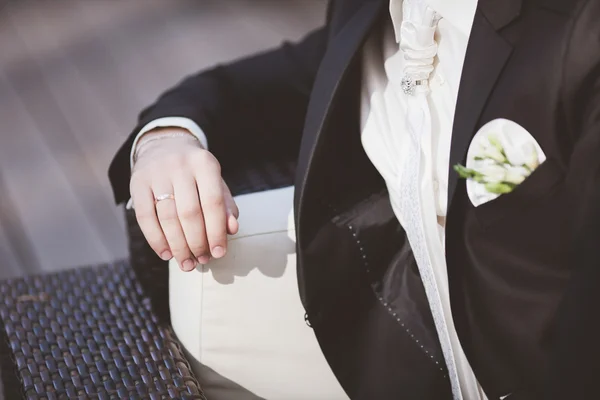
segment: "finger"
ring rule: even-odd
[[[239,216],[239,210],[234,200],[230,190],[228,186],[223,179],[221,180],[222,184],[223,192],[225,193],[225,197],[227,209],[228,213],[233,215],[236,218],[240,217]]]
[[[238,216],[239,218],[239,210],[235,202],[227,185],[226,185],[224,181],[222,183],[223,189],[226,208],[227,223],[227,234],[233,235],[237,233],[239,229]]]
[[[174,192],[176,200],[176,205],[177,213],[188,247],[200,264],[207,264],[210,259],[210,251],[205,230],[205,224],[197,187],[195,179],[193,175],[185,173],[179,173],[173,180]]]
[[[182,270],[187,271],[191,271],[196,267],[197,263],[187,244],[183,231],[180,224],[175,203],[176,199],[166,199],[156,203],[156,208],[159,222],[168,244],[173,255],[179,264]],[[160,180],[153,182],[152,189],[156,197],[165,194],[173,194],[173,187],[169,180]]]
[[[196,178],[205,225],[208,242],[211,253],[214,258],[220,258],[225,255],[227,246],[227,220],[222,182],[218,165],[205,163],[204,170],[197,174]]]
[[[131,193],[134,206],[135,215],[141,230],[149,245],[158,256],[165,261],[172,258],[172,254],[157,217],[153,194],[149,184],[132,180],[131,185]]]
[[[239,223],[237,219],[232,215],[228,215],[227,220],[227,233],[231,235],[234,235],[238,233],[239,229]]]

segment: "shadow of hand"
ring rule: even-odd
[[[212,260],[209,264],[199,267],[200,271],[204,273],[212,273],[212,279],[221,284],[233,284],[237,278],[247,277],[251,274],[258,273],[271,278],[279,278],[283,277],[290,257],[295,257],[295,237],[292,206],[293,198],[293,188],[286,188],[272,191],[237,197],[236,202],[240,210],[240,230],[236,235],[229,238],[227,254],[223,259]]]
[[[201,267],[200,272],[211,273],[214,280],[222,284],[233,284],[237,278],[247,277],[250,273],[259,273],[271,278],[280,278],[284,275],[289,257],[295,257],[295,243],[288,235],[293,235],[293,231],[287,232],[273,232],[238,238],[230,240],[227,256],[222,259],[212,261],[208,264]]]

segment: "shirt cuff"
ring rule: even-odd
[[[144,126],[135,137],[130,154],[130,167],[133,168],[133,159],[139,139],[146,133],[156,128],[175,127],[186,129],[188,131],[199,140],[204,149],[208,149],[208,144],[206,136],[200,127],[191,119],[183,117],[164,117],[152,121]],[[126,205],[126,209],[134,209],[131,197]]]

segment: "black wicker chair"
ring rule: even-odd
[[[146,243],[132,212],[126,211],[131,256],[129,261],[119,261],[106,265],[81,268],[56,274],[28,277],[0,282],[0,364],[5,400],[26,399],[30,400],[81,399],[206,399],[170,326],[168,302],[168,271],[165,263],[156,256]],[[239,171],[224,171],[224,176],[234,196],[293,185],[295,162],[283,160],[279,162],[249,165]]]

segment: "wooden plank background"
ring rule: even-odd
[[[109,162],[135,122],[138,111],[151,102],[165,89],[189,73],[276,45],[284,39],[297,39],[323,22],[326,0],[20,0],[0,2],[0,279],[109,261],[126,256],[127,249],[122,210],[113,204],[107,173]]]

